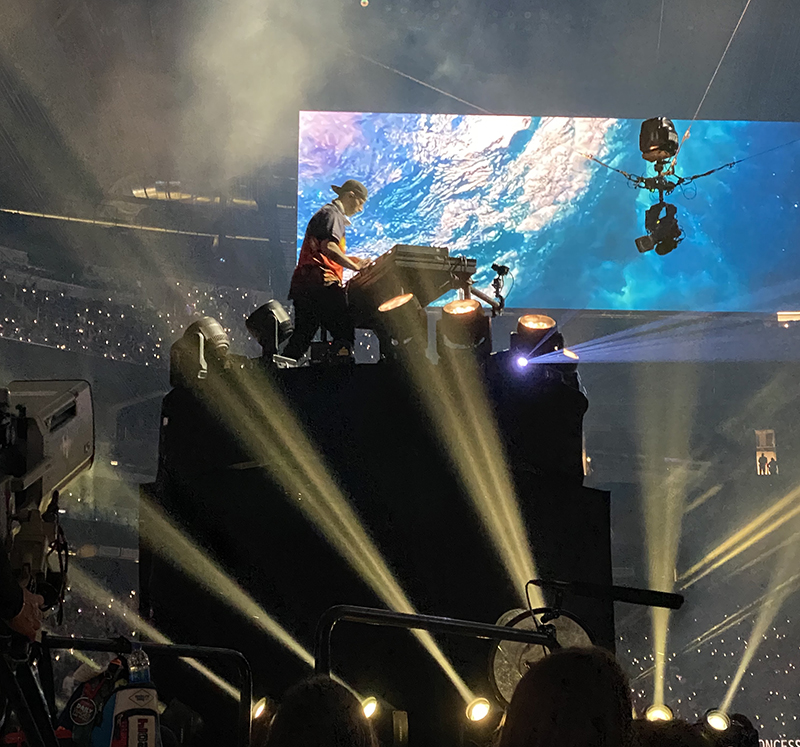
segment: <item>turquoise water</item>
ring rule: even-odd
[[[314,210],[333,196],[329,187],[351,177],[361,179],[372,192],[364,213],[356,216],[348,233],[348,248],[353,253],[376,256],[398,243],[438,245],[479,260],[478,286],[488,286],[493,275],[489,265],[498,261],[511,267],[514,278],[507,304],[517,307],[712,311],[770,311],[800,307],[800,179],[800,142],[787,144],[800,138],[800,123],[722,122],[696,121],[679,155],[676,172],[686,177],[737,159],[755,156],[732,169],[725,169],[671,195],[687,238],[670,255],[639,254],[633,240],[644,233],[644,212],[657,198],[647,191],[633,189],[624,178],[586,159],[586,152],[630,173],[646,174],[638,148],[639,120],[323,112],[301,113],[299,155],[298,240]],[[681,137],[689,122],[674,122]]]

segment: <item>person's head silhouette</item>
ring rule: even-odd
[[[613,655],[602,648],[564,648],[534,663],[518,684],[507,712],[499,747],[554,747],[558,745],[588,747],[626,747],[632,743],[632,708],[629,685],[626,677]]]

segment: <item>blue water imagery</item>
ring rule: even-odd
[[[371,194],[363,213],[354,217],[347,238],[349,252],[375,258],[396,244],[435,245],[478,260],[476,287],[489,288],[492,262],[510,266],[514,278],[506,283],[508,305],[520,308],[769,312],[800,307],[800,162],[800,123],[717,121],[674,121],[680,138],[690,129],[676,160],[676,174],[686,178],[738,160],[743,161],[676,190],[666,199],[677,206],[677,218],[686,235],[682,243],[668,256],[638,252],[634,240],[644,234],[644,211],[658,200],[657,194],[635,188],[625,177],[587,158],[590,154],[612,167],[637,175],[653,175],[652,167],[642,159],[638,145],[640,120],[560,117],[322,112],[300,113],[298,193],[298,246],[310,216],[333,197],[330,187],[352,177],[365,182]]]

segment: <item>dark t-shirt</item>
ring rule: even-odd
[[[342,252],[346,252],[345,232],[348,221],[343,212],[334,203],[328,203],[315,213],[308,224],[301,248],[297,266],[292,277],[291,290],[298,290],[305,287],[329,284],[342,284],[343,267],[327,257],[321,250],[328,242],[332,241],[338,244]]]

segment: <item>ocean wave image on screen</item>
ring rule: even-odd
[[[800,275],[800,123],[695,121],[678,155],[676,173],[685,178],[740,159],[748,159],[675,190],[666,200],[676,205],[685,240],[669,255],[639,254],[633,241],[644,233],[644,213],[658,195],[634,188],[624,177],[585,157],[589,153],[611,166],[638,175],[654,174],[638,150],[640,120],[525,116],[302,112],[300,118],[298,193],[298,240],[315,210],[333,197],[330,187],[352,177],[362,180],[370,190],[370,200],[348,231],[348,252],[375,257],[397,244],[436,245],[478,260],[477,287],[489,286],[493,261],[510,266],[514,277],[507,303],[514,307],[635,310],[768,311],[800,307],[800,285],[788,279]],[[690,122],[674,122],[682,138]]]

